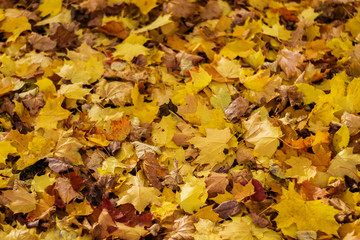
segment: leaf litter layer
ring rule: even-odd
[[[6,239],[195,239],[359,239],[360,195],[359,191],[360,67],[360,4],[355,0],[284,1],[259,0],[193,0],[73,0],[1,1],[0,22],[1,53],[0,58],[0,126],[1,130],[0,153],[0,236]]]

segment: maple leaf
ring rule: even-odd
[[[23,17],[17,17],[11,18],[13,17],[7,17],[2,23],[0,27],[0,29],[6,32],[11,32],[12,34],[7,40],[7,42],[12,42],[16,40],[22,32],[27,30],[31,30],[31,26],[27,18],[22,16]]]
[[[222,229],[219,233],[222,239],[230,240],[241,239],[281,239],[281,236],[274,231],[264,228],[260,228],[255,226],[249,216],[245,217],[234,217],[233,216],[232,221],[228,221],[226,222],[222,225]]]
[[[179,199],[180,207],[181,208],[186,212],[192,214],[196,211],[200,209],[200,207],[204,205],[206,200],[208,196],[205,183],[203,179],[199,179],[195,177],[190,177],[190,175],[187,179],[187,183],[181,186],[181,190],[180,194],[177,194],[177,198]]]
[[[10,141],[0,141],[0,163],[1,163],[5,164],[6,158],[7,160],[8,154],[10,154],[17,153],[17,149],[13,146],[12,146]]]
[[[209,164],[209,167],[212,168],[217,164],[222,162],[226,159],[226,154],[224,153],[225,149],[229,149],[229,145],[228,143],[232,137],[231,133],[229,127],[222,130],[214,129],[206,129],[206,137],[194,137],[188,141],[192,144],[194,144],[195,147],[200,149],[200,155],[196,158],[194,162],[202,165]]]
[[[296,237],[296,231],[303,231],[307,230],[320,231],[330,234],[338,235],[337,230],[339,226],[334,217],[340,211],[333,208],[332,206],[326,205],[321,200],[309,201],[304,201],[299,194],[295,191],[294,187],[294,183],[291,182],[289,185],[289,190],[283,189],[283,194],[281,197],[281,201],[276,205],[273,208],[279,212],[279,214],[275,219],[279,228],[281,229],[284,234],[289,236]]]
[[[271,157],[274,153],[279,145],[279,140],[277,139],[283,135],[279,127],[275,127],[266,119],[262,121],[260,115],[260,111],[251,116],[248,120],[244,122],[245,127],[247,131],[244,137],[246,141],[255,145],[254,151],[261,156],[267,156]]]
[[[292,156],[291,158],[285,161],[285,163],[292,167],[286,171],[285,176],[288,177],[297,178],[299,183],[301,183],[306,180],[308,180],[316,175],[316,169],[313,165],[311,167],[312,163],[309,159],[302,157],[294,157]]]
[[[161,204],[161,199],[157,196],[160,195],[160,191],[158,189],[150,187],[146,187],[138,175],[137,177],[133,177],[133,186],[131,187],[125,192],[119,195],[119,199],[116,204],[120,204],[131,203],[140,213],[144,211],[145,207],[146,207],[150,204]]]
[[[51,99],[51,98],[47,100],[43,108],[40,110],[39,115],[37,119],[37,123],[36,127],[37,129],[41,128],[48,129],[56,129],[57,127],[57,123],[62,120],[67,119],[71,112],[67,110],[62,108],[61,105],[64,99],[64,97],[58,97]]]
[[[50,14],[50,17],[53,17],[59,13],[60,13],[62,6],[62,0],[43,0],[43,1],[39,6],[37,10],[38,10],[41,12],[40,16],[43,17],[44,17]]]
[[[3,192],[3,196],[10,200],[10,202],[7,206],[15,213],[26,213],[30,212],[36,208],[36,201],[35,196],[34,194],[30,194],[27,190],[21,187],[17,188],[19,189],[13,190],[7,190]]]
[[[56,179],[56,185],[55,187],[58,191],[59,195],[63,201],[63,202],[67,204],[68,203],[75,198],[81,197],[80,196],[74,189],[69,178],[63,177],[59,177],[57,178]]]

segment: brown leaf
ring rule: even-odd
[[[105,25],[98,28],[97,29],[102,32],[111,36],[113,36],[117,37],[121,39],[125,39],[129,34],[129,31],[124,28],[124,24],[121,22],[109,21],[111,22],[106,23]]]
[[[173,169],[168,175],[164,176],[164,179],[163,184],[164,184],[169,188],[173,190],[175,190],[179,188],[179,183],[180,185],[183,181],[183,180],[182,176],[179,174],[178,163],[176,159],[174,161],[174,165]]]
[[[226,219],[237,214],[241,211],[241,204],[239,203],[235,200],[229,200],[231,201],[226,201],[222,203],[217,207],[214,209],[212,210],[216,213],[218,213],[220,218],[225,219]]]
[[[144,161],[143,165],[145,174],[153,186],[158,189],[161,190],[162,186],[160,179],[169,174],[169,172],[167,168],[160,166],[156,158],[156,153],[146,152]]]
[[[79,46],[79,41],[76,34],[75,35],[74,31],[70,31],[66,28],[65,28],[63,24],[58,24],[53,27],[56,29],[52,31],[54,32],[50,35],[51,40],[53,40],[57,42],[57,47],[60,49],[68,48],[70,49],[75,48]]]
[[[196,5],[188,0],[173,0],[164,4],[164,12],[165,14],[170,13],[174,16],[179,17],[187,18],[192,16],[194,13],[196,9]]]
[[[297,77],[300,73],[300,71],[298,67],[300,67],[304,60],[304,56],[297,51],[293,51],[286,49],[282,49],[277,56],[277,61],[282,70],[286,73],[287,77]]]
[[[47,158],[46,160],[48,161],[49,165],[49,167],[52,171],[57,172],[63,172],[73,168],[73,165],[68,161],[64,158]]]
[[[39,93],[35,96],[34,96],[31,94],[26,95],[22,100],[23,103],[25,107],[29,108],[30,115],[33,116],[37,114],[40,108],[44,106],[45,105],[45,101],[43,99],[43,93]]]
[[[29,43],[33,46],[33,48],[41,51],[45,51],[54,50],[57,44],[57,42],[53,40],[52,41],[49,37],[40,35],[40,34],[33,32],[32,32],[27,39]]]
[[[316,200],[324,198],[328,193],[326,190],[321,188],[306,180],[302,183],[302,185],[301,187],[303,192],[305,193],[307,200]]]
[[[82,2],[80,5],[81,8],[85,8],[86,9],[90,12],[93,12],[98,10],[102,10],[107,7],[107,1],[105,0],[89,0]]]
[[[224,109],[224,113],[227,118],[232,122],[236,122],[240,120],[240,117],[242,117],[246,115],[248,110],[249,110],[249,101],[246,99],[240,96],[231,102],[229,106]]]
[[[252,219],[253,223],[259,227],[261,228],[265,228],[269,223],[269,222],[266,218],[262,217],[257,214],[252,212],[252,213],[249,214]]]
[[[227,177],[227,174],[223,173],[220,173],[212,172],[206,179],[205,181],[209,197],[214,197],[218,194],[224,194],[226,188],[229,183],[229,181]]]
[[[123,117],[122,119],[118,121],[116,120],[112,121],[110,125],[111,133],[106,136],[108,140],[122,141],[126,139],[127,135],[130,133],[131,125],[129,120],[128,117]]]
[[[341,117],[341,123],[345,124],[348,128],[351,136],[357,134],[360,129],[360,117],[353,114],[351,114],[347,112],[345,112]]]
[[[67,204],[68,203],[75,198],[77,198],[81,196],[74,190],[72,185],[70,179],[65,177],[59,177],[56,179],[56,183],[55,187],[57,190],[62,201]]]
[[[175,220],[170,233],[169,232],[165,238],[167,240],[193,240],[192,233],[194,233],[196,229],[194,225],[195,220],[195,216],[191,216],[185,216]]]
[[[13,102],[12,103],[8,97],[5,97],[3,100],[3,102],[0,109],[0,112],[6,112],[10,115],[12,116],[14,114],[15,104]]]
[[[121,149],[121,141],[112,141],[108,146],[107,148],[110,154],[114,156],[114,155],[117,151]]]
[[[211,0],[206,4],[205,8],[202,8],[200,12],[201,19],[202,18],[208,20],[216,18],[220,18],[222,14],[222,10],[219,5],[217,1],[213,0]]]

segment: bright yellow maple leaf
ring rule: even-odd
[[[31,183],[31,187],[32,191],[41,192],[45,192],[46,188],[56,182],[56,179],[53,177],[49,176],[49,173],[47,173],[41,176],[35,175]]]
[[[72,60],[65,60],[63,66],[58,68],[57,74],[63,78],[71,80],[71,82],[75,84],[78,83],[86,84],[90,84],[100,79],[104,72],[105,71],[102,59],[92,56],[91,55],[88,61]]]
[[[171,14],[165,14],[167,15],[160,16],[153,22],[150,24],[134,31],[134,33],[140,33],[152,30],[158,28],[167,24],[173,22],[170,18],[171,18]]]
[[[175,121],[171,115],[167,116],[164,116],[159,123],[154,123],[152,133],[152,139],[155,145],[160,146],[164,146],[172,148],[176,148],[178,147],[172,140],[173,137],[176,131],[176,126],[177,122]]]
[[[192,80],[185,85],[189,86],[195,93],[197,93],[203,89],[210,83],[212,79],[210,75],[201,67],[200,67],[198,71],[195,70],[191,70],[190,73]]]
[[[334,147],[337,152],[339,152],[349,144],[350,137],[350,133],[348,128],[344,123],[339,130],[335,133],[332,142]]]
[[[16,40],[22,32],[26,31],[27,30],[31,30],[31,24],[29,23],[27,18],[22,16],[23,17],[17,17],[13,18],[11,17],[7,17],[2,23],[0,29],[6,32],[11,32],[12,34],[7,40],[7,42],[12,42]]]
[[[145,38],[144,36],[140,35],[130,34],[122,43],[115,46],[115,52],[113,52],[113,54],[114,58],[118,58],[123,59],[129,62],[135,57],[141,54],[146,56],[148,53],[149,49],[143,46],[144,43],[150,39]]]
[[[283,135],[280,127],[275,127],[271,124],[269,120],[265,118],[263,121],[261,118],[261,110],[254,114],[246,121],[244,123],[245,128],[247,131],[245,134],[244,139],[248,142],[255,145],[254,151],[256,155],[262,156],[266,156],[271,157],[275,152],[280,143],[278,139]]]
[[[221,231],[219,232],[221,239],[228,240],[250,240],[254,239],[271,240],[278,240],[282,239],[280,234],[272,230],[265,228],[261,228],[255,225],[252,220],[250,216],[240,217],[236,216],[231,218],[233,220],[224,222],[221,226]]]
[[[67,119],[71,112],[61,107],[64,97],[60,96],[61,97],[47,99],[47,100],[44,106],[40,111],[37,121],[36,129],[42,128],[47,129],[56,129],[57,127],[58,121],[64,120]]]
[[[284,234],[296,238],[296,231],[321,231],[328,234],[333,234],[338,236],[337,230],[340,226],[335,219],[335,215],[340,212],[332,207],[323,203],[322,200],[310,201],[304,201],[294,188],[294,183],[290,182],[289,186],[289,190],[283,189],[283,194],[281,197],[281,201],[272,208],[278,211],[278,216],[274,219],[277,223],[278,228],[280,228]]]
[[[239,56],[240,57],[245,58],[254,53],[253,47],[257,44],[256,43],[251,41],[237,39],[233,41],[229,43],[228,43],[224,46],[220,52],[220,54],[231,59],[233,59]]]
[[[186,180],[186,183],[180,187],[181,189],[180,193],[177,192],[177,198],[181,209],[190,214],[192,214],[197,211],[204,205],[206,200],[208,196],[204,179],[200,179],[189,175]]]
[[[161,200],[158,196],[162,193],[159,190],[153,187],[148,187],[144,186],[144,183],[138,173],[138,175],[132,178],[133,186],[126,191],[122,193],[119,195],[119,199],[116,204],[120,204],[131,203],[135,208],[135,209],[141,213],[150,204],[157,204],[157,205],[161,204]]]
[[[317,171],[316,172],[316,167],[312,166],[312,162],[308,159],[304,157],[298,157],[290,156],[292,157],[284,162],[288,165],[292,167],[291,168],[286,170],[285,177],[296,178],[297,178],[299,183],[302,183],[303,181],[308,180],[312,178],[316,175]]]
[[[131,91],[131,97],[133,102],[133,106],[126,108],[129,114],[133,115],[139,118],[141,122],[146,122],[150,123],[156,118],[159,108],[156,103],[158,101],[154,100],[149,103],[145,103],[144,100],[144,96],[139,93],[138,84],[135,84],[134,88]]]
[[[91,89],[89,89],[83,88],[81,83],[77,83],[75,84],[61,85],[59,92],[65,96],[66,98],[80,100],[85,100],[84,96],[85,96],[90,93]]]
[[[0,141],[0,163],[6,164],[5,163],[5,162],[8,156],[8,154],[17,153],[17,149],[13,146],[11,145],[11,141]]]
[[[43,1],[39,6],[37,10],[41,11],[40,16],[43,17],[44,17],[50,14],[50,17],[53,17],[59,13],[60,13],[62,6],[62,0],[43,0]]]
[[[285,41],[290,39],[291,37],[291,31],[287,30],[284,26],[279,24],[278,22],[270,27],[264,24],[262,27],[263,33],[263,34],[278,38],[278,39],[283,40]]]
[[[146,15],[147,14],[154,8],[157,6],[157,0],[131,0],[129,1],[139,7],[140,10],[142,14]]]
[[[206,137],[202,137],[198,136],[192,138],[188,141],[196,147],[200,149],[200,155],[195,159],[194,163],[201,164],[199,165],[204,165],[208,164],[210,168],[213,168],[215,165],[224,161],[226,157],[226,149],[229,150],[229,145],[228,143],[232,137],[232,135],[229,128],[226,128],[222,130],[214,129],[206,129]]]

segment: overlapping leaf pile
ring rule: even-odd
[[[4,239],[100,239],[110,238],[131,239],[294,239],[359,239],[360,229],[359,156],[360,102],[360,4],[354,0],[283,1],[267,0],[123,0],[41,0],[1,1],[0,22],[1,54],[0,79],[1,129],[0,154],[0,236]]]

